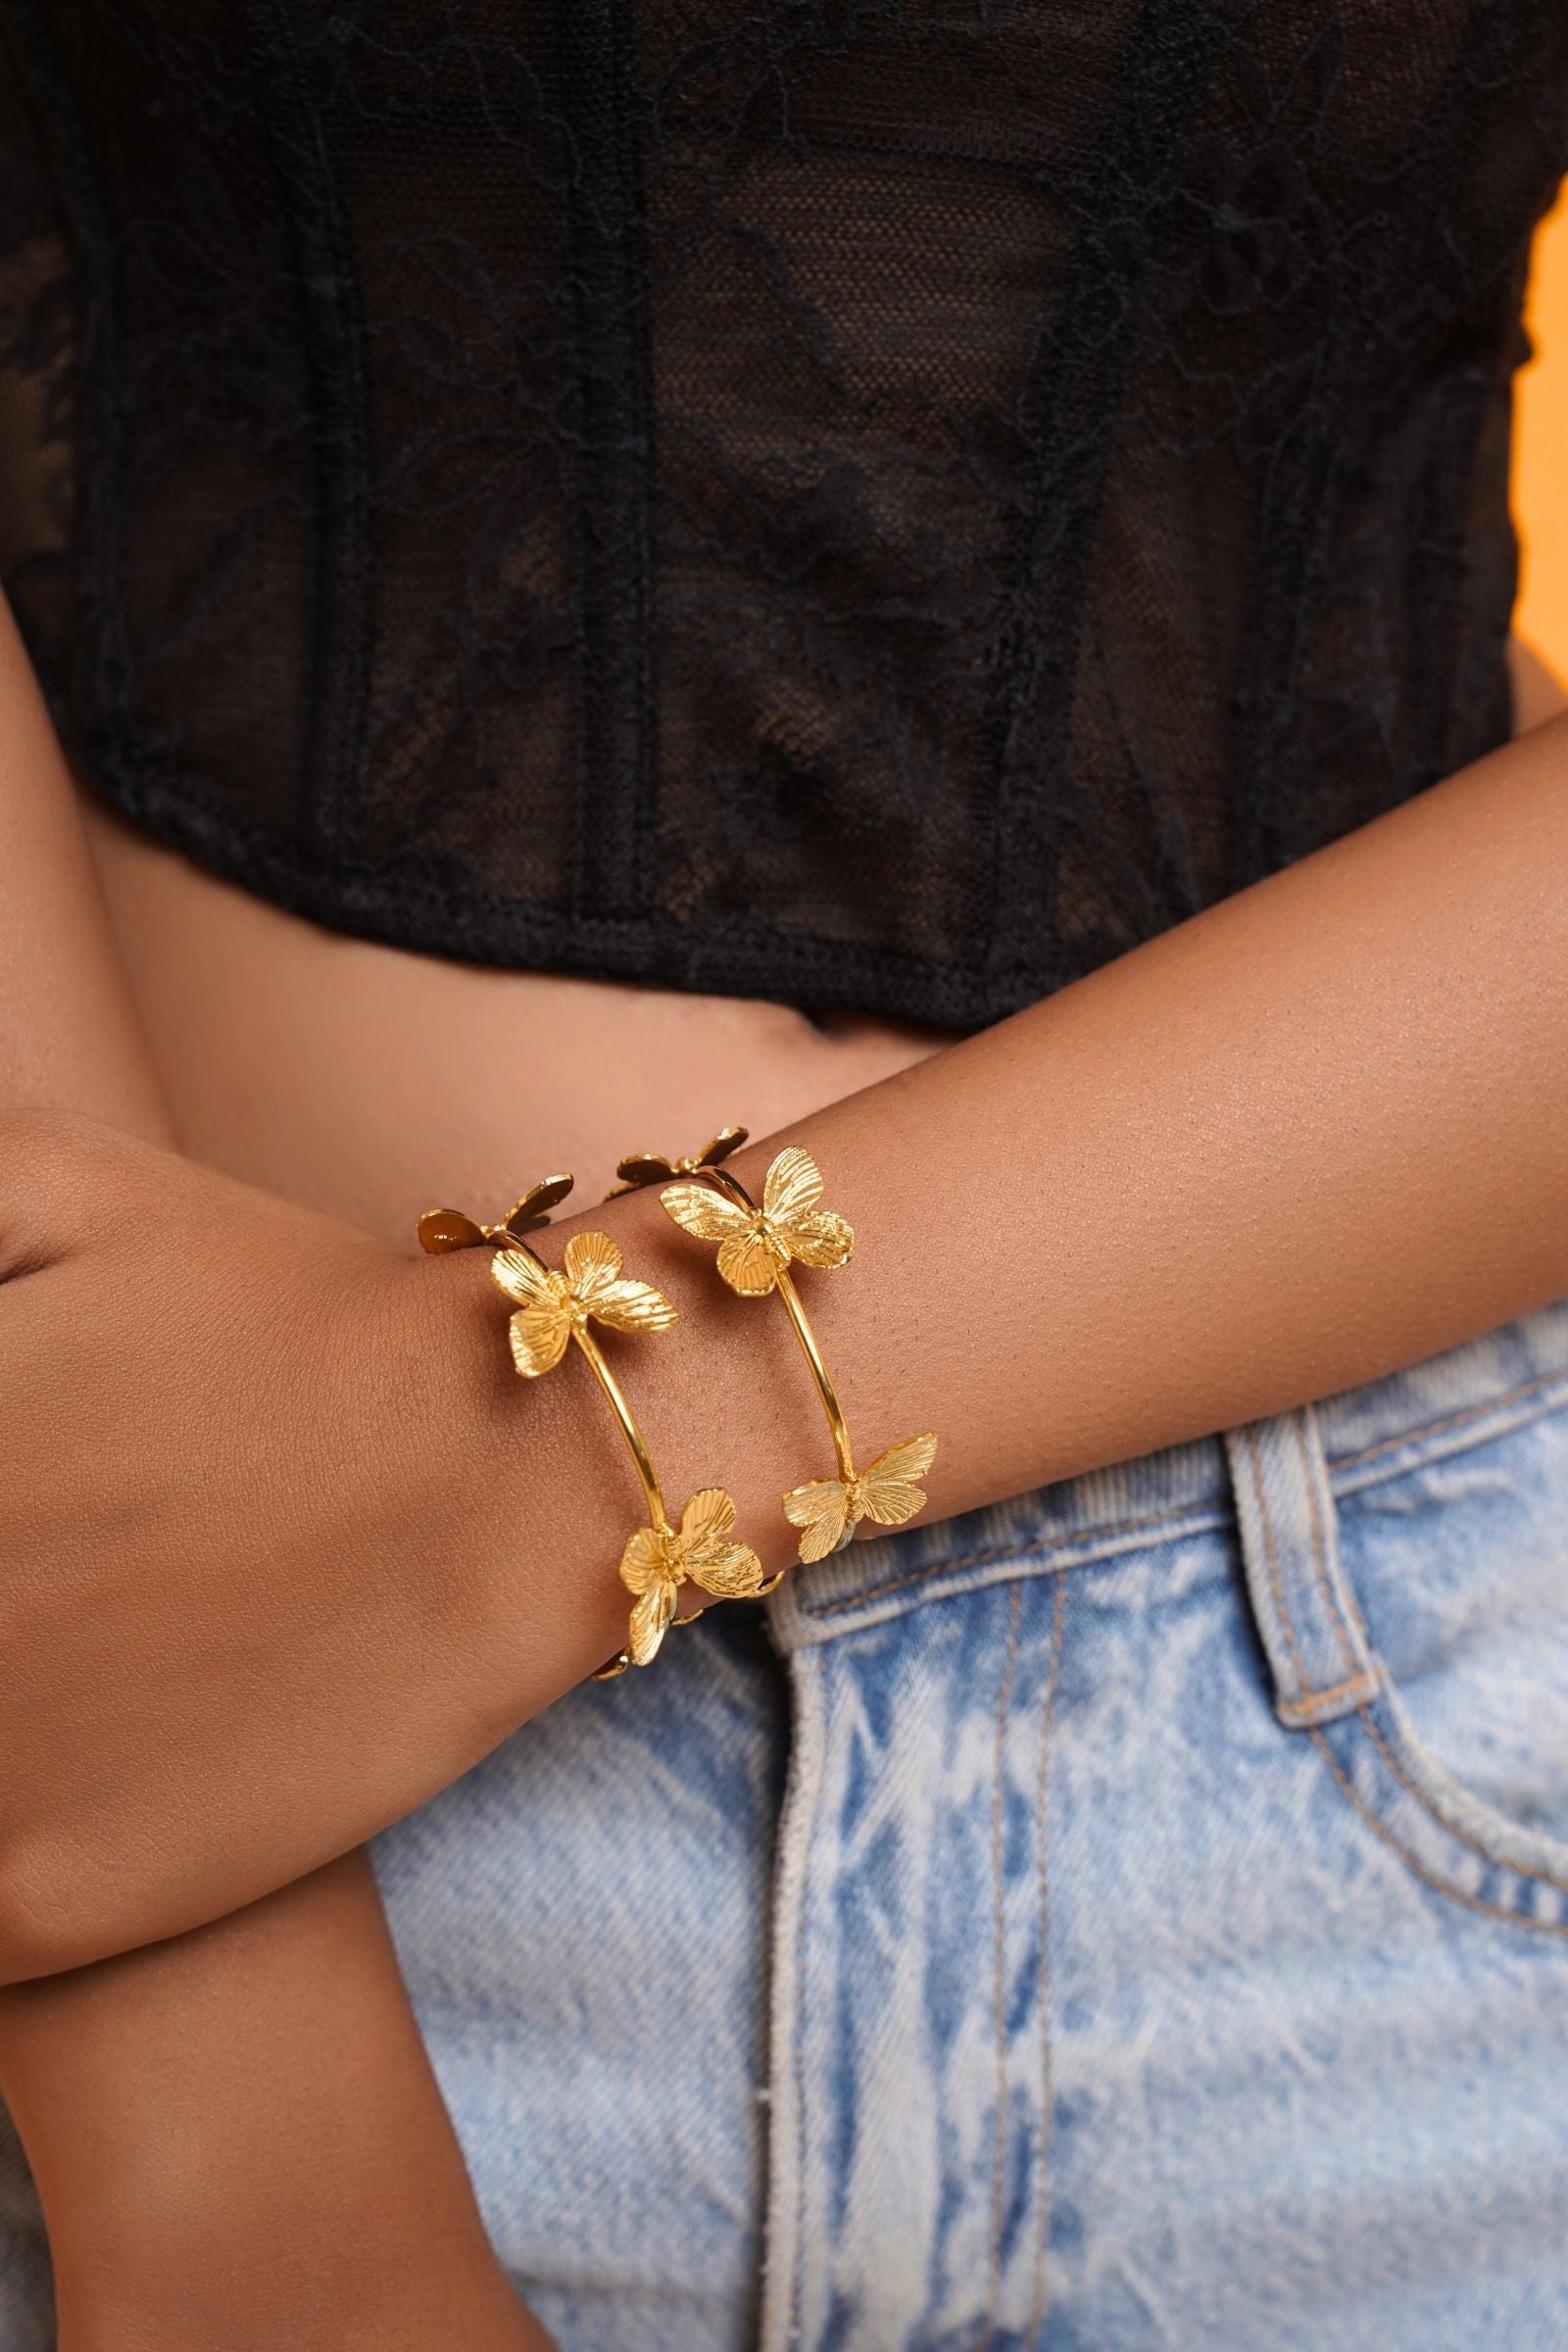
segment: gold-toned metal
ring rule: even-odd
[[[861,1519],[867,1516],[882,1526],[901,1526],[926,1506],[927,1496],[917,1482],[930,1469],[937,1447],[936,1434],[927,1432],[886,1447],[861,1474],[851,1470],[843,1479],[810,1481],[787,1493],[782,1499],[785,1515],[802,1531],[798,1552],[803,1561],[817,1560],[845,1544]]]
[[[718,1271],[729,1286],[742,1296],[766,1296],[793,1259],[819,1268],[838,1267],[849,1260],[855,1239],[847,1220],[818,1206],[824,1184],[812,1156],[801,1147],[787,1147],[771,1163],[764,1182],[762,1204],[759,1206],[729,1171],[710,1165],[700,1170],[700,1181],[670,1185],[660,1196],[672,1220],[695,1238],[719,1243]]]
[[[778,1291],[816,1386],[832,1435],[839,1474],[836,1479],[809,1481],[781,1496],[785,1516],[801,1531],[797,1554],[804,1563],[818,1560],[847,1544],[864,1517],[884,1526],[901,1526],[926,1506],[927,1496],[918,1484],[935,1458],[938,1437],[929,1431],[887,1446],[863,1472],[857,1472],[845,1415],[789,1268],[792,1262],[829,1269],[847,1263],[854,1247],[854,1233],[845,1219],[819,1206],[824,1184],[813,1157],[800,1146],[781,1151],[767,1171],[760,1206],[729,1169],[710,1161],[664,1163],[691,1169],[697,1180],[666,1186],[660,1199],[671,1220],[694,1238],[719,1243],[717,1267],[725,1282],[741,1296],[758,1297]]]
[[[607,1234],[575,1233],[567,1243],[563,1273],[545,1265],[527,1244],[503,1234],[491,1269],[494,1280],[515,1304],[510,1325],[513,1357],[519,1375],[531,1379],[555,1368],[572,1336],[591,1350],[586,1329],[591,1318],[623,1332],[664,1330],[678,1319],[676,1309],[661,1293],[642,1283],[621,1278],[622,1252]]]
[[[505,1217],[496,1225],[482,1225],[461,1211],[437,1207],[424,1212],[417,1221],[417,1236],[422,1248],[432,1253],[445,1253],[509,1237],[517,1238],[549,1224],[549,1212],[569,1195],[575,1182],[571,1174],[561,1174],[537,1182],[514,1201]]]
[[[459,1210],[428,1210],[417,1222],[421,1246],[437,1254],[486,1242],[494,1248],[491,1275],[513,1304],[509,1330],[514,1366],[524,1379],[543,1377],[561,1362],[570,1342],[585,1356],[620,1429],[643,1489],[650,1524],[632,1534],[623,1550],[618,1573],[634,1599],[626,1646],[597,1670],[593,1679],[610,1680],[633,1665],[651,1664],[670,1627],[695,1621],[675,1613],[679,1587],[689,1579],[716,1597],[753,1596],[771,1590],[756,1551],[732,1539],[736,1505],[723,1488],[701,1489],[688,1499],[677,1527],[671,1523],[658,1476],[632,1410],[590,1327],[593,1322],[630,1333],[666,1329],[678,1319],[677,1309],[657,1289],[622,1275],[622,1251],[610,1237],[597,1231],[571,1235],[561,1271],[547,1265],[522,1236],[570,1191],[572,1178],[549,1178],[522,1196],[500,1225],[482,1226]]]
[[[775,1279],[778,1292],[784,1302],[799,1344],[815,1380],[829,1423],[842,1477],[848,1480],[855,1476],[854,1465],[847,1425],[834,1385],[822,1359],[814,1335],[803,1308],[798,1290],[786,1269],[780,1269]]]
[[[623,1158],[617,1165],[618,1182],[606,1197],[612,1198],[633,1190],[714,1166],[740,1149],[748,1139],[748,1130],[740,1126],[722,1128],[697,1154],[672,1160],[656,1153],[635,1153]]]
[[[646,1664],[657,1651],[668,1627],[675,1622],[677,1595],[682,1583],[689,1579],[719,1599],[753,1596],[763,1579],[757,1553],[731,1539],[736,1513],[732,1497],[722,1489],[704,1489],[691,1495],[683,1510],[678,1531],[663,1523],[637,1531],[628,1539],[620,1563],[621,1580],[638,1597],[631,1618],[628,1646],[633,1664]]]

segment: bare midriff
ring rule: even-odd
[[[208,1163],[413,1248],[416,1217],[428,1205],[454,1204],[495,1217],[535,1178],[567,1169],[577,1176],[576,1204],[589,1205],[612,1185],[617,1158],[631,1152],[694,1152],[721,1125],[739,1122],[763,1136],[913,1061],[945,1042],[942,1035],[861,1018],[837,1018],[820,1028],[791,1006],[442,960],[333,933],[227,884],[134,830],[84,794],[89,832],[138,1007],[185,1150]]]
[[[763,1136],[941,1048],[944,1035],[868,1018],[837,1017],[820,1026],[786,1005],[450,962],[328,932],[224,883],[124,824],[84,793],[91,839],[133,993],[186,1150],[206,1162],[411,1247],[417,1213],[450,1202],[493,1217],[535,1177],[571,1169],[584,1206],[610,1187],[617,1157],[631,1151],[693,1152],[719,1126],[740,1120]],[[1557,683],[1521,649],[1514,664],[1520,731],[1564,706]]]

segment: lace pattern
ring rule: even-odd
[[[1026,1004],[1416,792],[1504,737],[1514,550],[1507,506],[1509,401],[1529,235],[1568,164],[1568,12],[1555,0],[0,0],[0,570],[68,746],[99,787],[143,825],[258,891],[331,925],[432,952],[976,1027]]]

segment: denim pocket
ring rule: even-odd
[[[1568,1936],[1568,1377],[1524,1382],[1342,1455],[1325,1449],[1323,1409],[1287,1414],[1228,1435],[1250,1593],[1275,1678],[1276,1711],[1285,1727],[1311,1738],[1344,1795],[1373,1833],[1431,1886],[1476,1909]]]
[[[1442,1821],[1500,1866],[1568,1883],[1568,1395],[1541,1402],[1512,1428],[1357,1483],[1353,1464],[1335,1480],[1340,1555],[1384,1683],[1368,1735],[1388,1741],[1391,1763]]]

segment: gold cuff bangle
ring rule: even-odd
[[[676,1615],[676,1594],[688,1578],[715,1597],[756,1596],[771,1589],[756,1552],[732,1539],[736,1506],[724,1488],[703,1488],[688,1497],[677,1527],[670,1522],[657,1473],[628,1401],[589,1326],[595,1321],[627,1334],[666,1329],[679,1319],[676,1308],[658,1290],[622,1276],[622,1252],[609,1235],[578,1231],[567,1242],[562,1272],[547,1266],[523,1236],[548,1222],[548,1212],[571,1190],[570,1176],[548,1178],[520,1198],[498,1226],[482,1226],[459,1210],[431,1209],[418,1219],[418,1241],[435,1254],[486,1244],[493,1248],[492,1276],[513,1304],[509,1333],[514,1363],[520,1377],[537,1379],[557,1367],[572,1342],[589,1363],[626,1443],[643,1488],[650,1522],[627,1539],[619,1565],[620,1578],[634,1597],[626,1646],[596,1671],[594,1679],[611,1679],[628,1667],[652,1663],[670,1626],[692,1621]]]
[[[729,1127],[690,1159],[670,1161],[654,1154],[633,1154],[618,1165],[623,1189],[662,1183],[661,1201],[672,1221],[695,1239],[718,1243],[717,1271],[741,1297],[763,1297],[776,1290],[812,1375],[832,1436],[839,1476],[806,1482],[781,1496],[784,1514],[799,1531],[798,1554],[803,1563],[818,1560],[849,1543],[862,1518],[890,1528],[904,1524],[925,1507],[927,1497],[918,1483],[936,1457],[937,1436],[928,1431],[889,1446],[861,1472],[856,1468],[845,1415],[789,1268],[793,1261],[824,1270],[844,1265],[854,1250],[854,1233],[845,1219],[819,1205],[824,1186],[814,1158],[799,1145],[785,1148],[769,1165],[760,1205],[722,1162],[746,1140],[746,1130]]]

